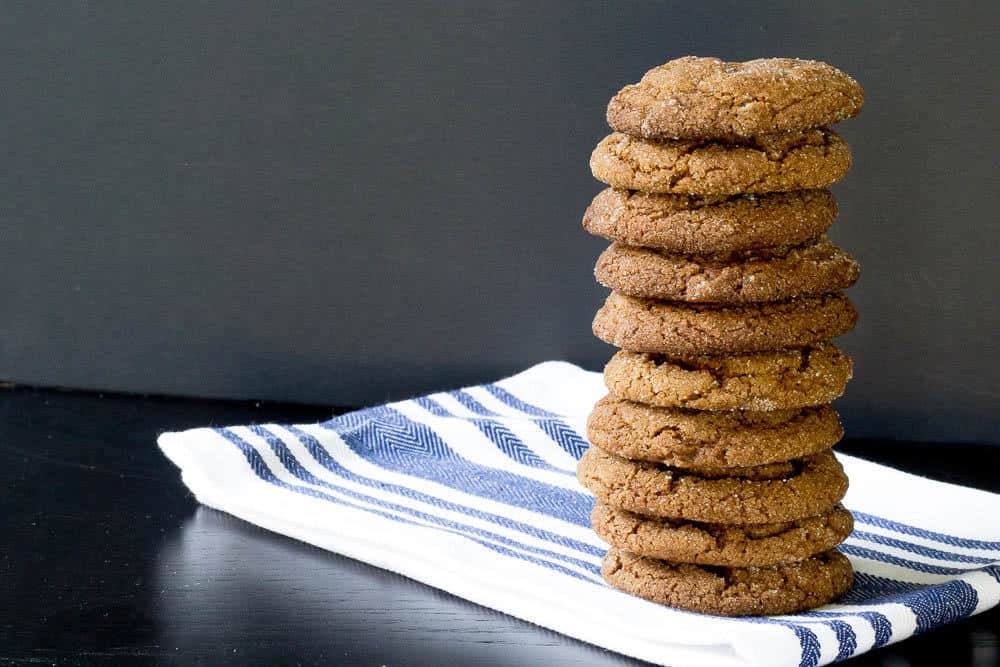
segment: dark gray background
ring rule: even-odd
[[[578,220],[600,185],[588,175],[588,153],[605,132],[606,99],[650,67],[688,52],[737,59],[779,54],[827,60],[859,78],[867,90],[866,110],[838,128],[855,149],[855,169],[835,190],[842,210],[832,235],[864,264],[861,282],[851,293],[862,315],[858,331],[840,340],[857,361],[856,378],[840,406],[851,435],[1000,442],[1000,309],[996,298],[998,223],[1000,8],[994,3],[592,3],[290,3],[220,0],[212,3],[13,3],[0,19],[0,79],[3,89],[0,255],[0,377],[24,383],[162,393],[356,404],[493,378],[545,359],[567,359],[597,370],[612,351],[590,335],[590,320],[605,292],[591,280],[592,263],[604,244],[581,231]]]

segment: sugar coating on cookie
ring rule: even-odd
[[[725,261],[751,251],[762,256],[783,254],[789,248],[817,240],[832,224],[837,214],[837,207],[833,195],[827,190],[812,190],[754,195],[685,195],[648,193],[607,187],[596,196],[585,212],[582,225],[589,233],[629,245],[656,248],[675,254],[711,256]]]
[[[589,442],[626,459],[650,461],[684,469],[728,466],[747,467],[786,461],[829,450],[843,437],[843,431],[836,412],[828,406],[760,412],[737,411],[713,412],[657,407],[608,396],[597,402],[588,419],[587,430]]]
[[[798,562],[762,567],[720,567],[689,564],[676,564],[640,556],[612,547],[607,553],[602,564],[602,575],[609,584],[627,593],[655,602],[695,612],[733,616],[768,615],[786,614],[821,606],[834,600],[849,590],[853,583],[853,569],[848,559],[837,551],[827,551]]]
[[[835,547],[849,536],[853,528],[853,519],[850,513],[839,504],[826,513],[793,521],[750,525],[704,523],[648,517],[598,503],[591,513],[592,525],[598,535],[612,546],[642,556],[680,563],[742,567],[771,565],[804,559]]]
[[[766,411],[824,405],[840,397],[852,376],[853,366],[851,358],[833,344],[821,342],[799,348],[734,355],[704,355],[676,358],[660,355],[619,350],[604,367],[604,382],[615,397],[659,407],[701,410],[733,410]]]
[[[607,108],[607,122],[617,131],[649,139],[685,138],[730,140],[741,137],[809,129],[835,123],[857,115],[863,106],[863,90],[855,80],[837,68],[822,62],[787,58],[767,58],[741,62],[727,62],[714,58],[688,56],[677,59],[649,70],[638,83],[626,86],[612,98]]]
[[[602,340],[619,348],[636,352],[658,353],[676,357],[753,352],[803,346],[834,338],[851,330],[856,323],[857,313],[849,299],[842,294],[802,297],[776,303],[729,305],[690,304],[642,299],[612,292],[597,313],[592,326],[593,333]]]
[[[752,255],[726,261],[700,256],[673,255],[653,249],[614,243],[600,255],[595,266],[595,277],[599,283],[618,292],[636,297],[700,303],[744,303],[778,301],[802,295],[818,295],[846,289],[855,283],[860,273],[858,262],[824,236],[814,243],[789,249],[782,254],[770,254],[760,257]]]
[[[847,480],[842,467],[833,454],[826,452],[796,460],[785,465],[769,464],[759,470],[731,468],[727,471],[707,471],[703,474],[648,462],[627,460],[592,445],[582,457],[577,469],[577,479],[603,503],[644,515],[713,523],[751,524],[790,521],[827,512],[842,499],[847,489]]]
[[[595,178],[615,187],[656,193],[729,195],[736,194],[783,192],[805,189],[825,188],[840,180],[850,168],[852,158],[850,147],[835,133],[824,128],[776,135],[764,135],[743,139],[738,143],[686,140],[651,141],[620,133],[613,133],[601,141],[591,154],[590,167]]]

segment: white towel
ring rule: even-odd
[[[856,530],[841,547],[856,569],[856,586],[839,602],[811,612],[786,616],[736,619],[683,612],[634,598],[605,585],[598,571],[606,547],[593,532],[588,521],[594,498],[575,481],[575,463],[587,446],[584,425],[591,406],[605,392],[600,375],[563,362],[547,362],[496,383],[422,397],[347,414],[319,424],[239,426],[164,433],[158,440],[163,452],[181,469],[183,480],[200,502],[265,528],[398,573],[472,601],[622,654],[676,667],[712,665],[820,665],[844,659],[995,606],[1000,596],[1000,495],[932,481],[841,454],[851,485],[844,504],[855,514]]]

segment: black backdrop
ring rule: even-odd
[[[588,175],[587,160],[594,143],[605,134],[604,105],[613,92],[659,62],[690,53],[737,59],[783,54],[827,60],[854,75],[867,87],[863,116],[838,128],[855,150],[855,169],[836,189],[842,214],[831,235],[863,262],[863,279],[851,293],[863,317],[858,330],[840,341],[857,360],[856,378],[839,404],[851,435],[1000,442],[1000,309],[997,302],[998,202],[1000,9],[995,3],[613,3],[351,3],[218,0],[212,3],[14,2],[0,22],[4,163],[0,183],[0,281],[0,377],[24,383],[162,393],[358,404],[497,377],[541,360],[563,358],[597,370],[613,350],[590,337],[590,320],[605,292],[591,280],[592,263],[604,244],[579,229],[581,213],[601,186]]]

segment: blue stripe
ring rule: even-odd
[[[545,461],[525,444],[504,425],[494,420],[482,419],[472,419],[471,422],[492,442],[507,456],[513,460],[524,465],[565,475],[574,476],[574,472],[556,468]]]
[[[437,417],[453,418],[473,424],[499,451],[512,460],[520,464],[565,475],[573,475],[571,471],[561,470],[546,462],[503,424],[493,419],[484,419],[457,417],[436,401],[428,397],[413,400],[413,402]]]
[[[828,622],[832,627],[837,638],[839,645],[838,653],[835,659],[837,661],[844,660],[852,656],[857,647],[856,635],[853,629],[848,623],[838,620],[832,620]]]
[[[412,399],[412,402],[418,405],[432,414],[439,417],[449,417],[453,415],[436,401],[426,396]]]
[[[856,571],[854,578],[854,586],[841,598],[841,602],[845,604],[868,605],[885,603],[898,595],[922,590],[928,587],[927,585],[901,581],[882,576]]]
[[[954,580],[943,584],[933,586],[918,593],[910,595],[903,601],[917,616],[917,633],[968,617],[974,612],[978,604],[978,593],[969,583],[959,580]]]
[[[979,540],[959,537],[924,529],[863,512],[852,510],[852,513],[857,521],[880,527],[906,535],[914,536],[936,541],[952,546],[977,549],[1000,551],[1000,542]]]
[[[383,510],[388,510],[434,524],[436,529],[464,537],[485,546],[491,541],[571,564],[590,572],[596,577],[600,576],[599,566],[567,556],[521,543],[510,538],[403,506],[381,500],[319,479],[307,471],[279,438],[262,427],[249,425],[250,430],[263,439],[288,472],[305,483],[324,488],[377,507],[384,511],[355,504],[316,490],[286,483],[275,476],[260,458],[260,464],[267,468],[268,478],[257,474],[264,480],[289,490],[305,494],[315,498],[344,504],[395,520],[400,518]],[[248,449],[259,458],[259,454],[254,447],[229,429],[216,429],[220,435],[247,453]],[[580,579],[595,582],[584,575],[557,563],[535,558],[531,562],[551,565]],[[512,554],[517,552],[501,547],[504,551]],[[403,521],[419,526],[415,521]]]
[[[452,397],[466,408],[475,414],[490,417],[498,417],[499,414],[487,408],[465,391],[458,390],[448,393]]]
[[[503,388],[495,384],[482,385],[483,389],[505,404],[523,413],[533,417],[556,418],[558,415],[526,402],[512,394]]]
[[[821,654],[821,645],[815,633],[811,630],[799,625],[789,623],[784,625],[792,630],[796,635],[799,640],[801,652],[799,667],[816,667],[819,662]]]
[[[879,648],[886,645],[891,641],[892,635],[892,625],[888,618],[883,614],[872,611],[857,612],[857,615],[867,620],[872,625],[875,635],[874,648]]]
[[[589,447],[589,442],[579,436],[575,430],[567,424],[557,419],[537,419],[533,422],[548,436],[565,451],[578,461]]]
[[[376,415],[382,410],[382,406],[365,408],[333,417],[326,423],[336,424],[339,428],[348,429],[353,428],[368,421]]]
[[[969,583],[959,580],[953,580],[933,585],[924,585],[898,581],[875,575],[859,573],[856,577],[855,592],[853,596],[858,604],[882,604],[897,603],[908,607],[916,616],[916,629],[918,633],[964,618],[972,614],[978,604],[978,594]]]
[[[526,422],[533,424],[543,432],[552,441],[578,461],[589,446],[588,442],[577,433],[575,429],[559,419],[533,417]],[[473,413],[492,419],[504,417],[494,411],[487,408],[465,391],[459,390],[448,394]],[[447,415],[452,414],[435,402],[436,409]],[[423,403],[418,399],[414,399],[422,407],[428,407],[425,403],[430,400],[425,397]],[[470,419],[478,424],[488,422],[483,419]],[[568,472],[552,466],[550,469],[562,472]]]
[[[996,563],[997,559],[982,557],[970,556],[958,553],[940,550],[884,535],[855,530],[850,537],[876,543],[881,545],[894,547],[932,558],[961,562],[980,564],[989,564]]]
[[[951,575],[961,575],[975,570],[978,568],[959,568],[934,565],[906,559],[852,544],[843,544],[838,547],[840,551],[855,556],[895,565],[911,570],[930,574]]]
[[[799,667],[817,667],[821,656],[821,645],[815,632],[801,624],[767,617],[742,617],[739,621],[757,624],[777,625],[791,630],[799,641],[801,653]]]
[[[541,539],[594,557],[603,557],[605,549],[601,548],[509,518],[477,509],[466,505],[445,500],[439,497],[421,492],[409,487],[391,483],[358,474],[346,468],[332,456],[317,438],[294,426],[286,425],[282,427],[297,438],[304,448],[317,463],[329,471],[353,482],[424,503],[438,508],[457,512]]]
[[[873,648],[877,648],[885,645],[891,640],[892,632],[892,626],[890,621],[884,614],[873,611],[853,611],[845,610],[833,612],[814,611],[802,612],[802,616],[813,617],[841,617],[846,616],[862,618],[868,622],[872,627],[875,638]]]
[[[392,408],[368,409],[367,419],[355,421],[350,428],[341,429],[337,419],[322,423],[321,427],[333,430],[358,456],[385,469],[427,479],[472,494],[543,514],[581,526],[590,526],[589,515],[593,505],[593,499],[581,492],[572,491],[472,462],[459,456],[428,426],[414,422]],[[442,459],[447,459],[447,464],[442,466]]]
[[[808,618],[793,623],[816,623],[828,627],[833,631],[838,643],[838,651],[835,661],[843,660],[852,656],[857,648],[856,634],[852,626],[843,620],[835,619],[828,620],[824,617],[811,622],[808,617],[814,616],[819,617],[823,615],[819,613],[801,612],[799,615]],[[819,657],[817,653],[814,663],[810,657],[811,664],[817,664]],[[815,639],[815,633],[811,633]],[[839,616],[844,614],[835,614]]]
[[[589,446],[589,442],[557,415],[520,399],[498,385],[483,385],[482,388],[506,405],[515,409],[533,418],[532,421],[552,440],[575,459],[579,460]]]
[[[308,488],[286,483],[276,477],[253,446],[243,440],[231,432],[224,429],[214,429],[226,440],[237,447],[243,454],[250,468],[259,479],[280,488],[303,495],[359,510],[408,525],[427,527],[414,521],[372,508],[363,506]],[[461,536],[498,553],[548,568],[590,583],[597,583],[581,574],[566,567],[514,551],[468,535],[458,531],[441,528],[434,529]]]
[[[897,603],[908,607],[916,616],[916,629],[918,633],[971,615],[978,604],[978,594],[969,583],[959,580],[951,580],[940,584],[926,585],[899,581],[876,575],[857,573],[855,577],[855,588],[849,593],[851,604],[882,604]]]

